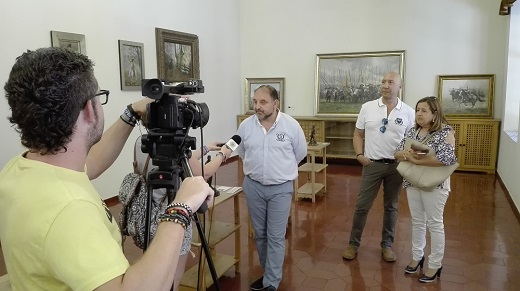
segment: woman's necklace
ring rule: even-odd
[[[417,132],[416,139],[419,141],[424,139],[428,134],[428,129],[423,128],[421,127]],[[424,134],[423,132],[424,129]]]

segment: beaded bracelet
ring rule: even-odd
[[[167,206],[167,210],[168,209],[175,207],[180,207],[185,209],[186,210],[187,210],[189,216],[192,216],[193,213],[192,210],[187,204],[179,202],[173,202]]]
[[[165,222],[173,222],[179,224],[186,230],[190,223],[190,221],[186,217],[181,214],[177,213],[173,214],[167,214],[166,213],[158,215],[157,221],[158,223]]]
[[[188,211],[184,211],[185,209],[183,208],[174,207],[170,208],[167,208],[165,212],[165,213],[169,214],[173,214],[178,213],[184,216],[188,219],[190,219],[190,217],[187,212]]]

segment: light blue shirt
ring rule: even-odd
[[[278,111],[278,115],[274,124],[268,131],[262,126],[257,116],[253,115],[244,120],[239,127],[237,133],[242,139],[241,143],[236,151],[243,161],[243,173],[252,179],[264,185],[277,185],[298,178],[298,164],[307,154],[307,145],[303,130],[298,122],[290,116],[284,113]]]

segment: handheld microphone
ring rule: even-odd
[[[226,147],[227,148],[232,151],[235,151],[241,142],[241,137],[238,135],[234,135],[229,141],[224,144]]]

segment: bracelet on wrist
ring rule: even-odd
[[[192,210],[187,204],[179,202],[173,202],[167,206],[167,209],[176,208],[182,208],[186,210],[188,215],[188,216],[192,216],[193,213]]]
[[[127,124],[132,127],[135,127],[137,123],[137,120],[131,118],[125,113],[124,113],[120,115],[120,119]],[[127,111],[126,109],[125,111]]]
[[[222,160],[222,162],[225,162],[227,160],[227,156],[222,152],[220,151],[215,155],[217,156],[221,156]]]
[[[360,153],[356,155],[356,158],[361,155],[365,155],[362,153]]]
[[[202,148],[203,154],[203,156],[207,155],[209,152],[209,148],[208,147],[204,145]]]
[[[136,112],[135,111],[132,106],[132,104],[129,104],[128,106],[127,104],[127,108],[129,112],[136,120],[140,120],[141,119],[140,115]]]

